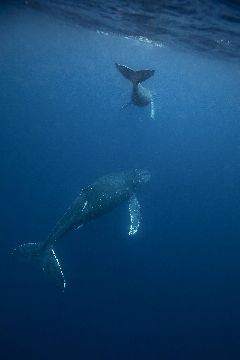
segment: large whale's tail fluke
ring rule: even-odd
[[[46,247],[44,243],[28,243],[19,246],[13,250],[13,254],[21,257],[28,261],[32,261],[33,260],[37,261],[43,270],[60,289],[64,291],[66,284],[62,270],[60,264],[52,247]]]
[[[121,73],[124,77],[131,81],[133,84],[137,84],[142,82],[153,76],[155,71],[146,69],[144,70],[139,70],[135,71],[124,65],[123,65],[116,63],[115,64],[117,68]]]

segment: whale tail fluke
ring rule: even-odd
[[[28,243],[19,246],[13,250],[12,254],[19,256],[27,261],[30,261],[34,260],[38,262],[43,270],[60,289],[64,291],[66,284],[62,270],[60,264],[52,247],[47,247],[42,244],[44,243]]]
[[[123,65],[116,63],[115,64],[117,68],[123,76],[132,82],[133,84],[137,84],[142,82],[153,76],[155,71],[146,69],[144,70],[139,70],[135,71],[124,65]]]

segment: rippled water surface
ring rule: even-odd
[[[82,26],[98,30],[133,36],[142,37],[167,46],[190,48],[197,50],[206,52],[210,55],[219,55],[231,59],[238,59],[240,55],[240,2],[236,0],[229,1],[213,0],[182,0],[184,1],[172,0],[146,1],[142,0],[129,1],[125,0],[116,1],[110,0],[89,1],[85,0],[81,1],[53,0],[26,0],[21,3],[26,5],[53,15],[62,17]],[[20,4],[21,0],[16,3]]]

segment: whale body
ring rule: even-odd
[[[86,224],[110,211],[125,201],[129,201],[130,222],[129,235],[134,235],[138,230],[140,222],[140,206],[136,196],[136,192],[141,184],[145,183],[149,180],[150,175],[146,170],[134,170],[129,171],[109,174],[100,178],[92,184],[82,189],[77,197],[56,224],[50,232],[46,240],[39,243],[29,243],[21,245],[14,249],[13,253],[21,255],[28,259],[36,259],[42,268],[62,290],[65,288],[66,284],[63,272],[53,247],[57,241],[71,231],[76,230]]]

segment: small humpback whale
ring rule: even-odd
[[[151,106],[151,118],[155,119],[154,118],[155,112],[154,108],[154,104],[152,95],[149,89],[147,89],[141,85],[141,83],[149,78],[154,75],[155,70],[147,70],[149,69],[135,71],[124,65],[123,65],[116,63],[115,64],[117,68],[123,76],[132,82],[133,86],[131,100],[128,104],[127,103],[124,107],[132,103],[138,106],[145,106],[149,104],[150,102]]]
[[[48,274],[58,287],[64,290],[66,284],[63,272],[58,259],[53,248],[57,241],[71,231],[76,230],[93,220],[108,212],[127,200],[129,205],[130,220],[129,235],[134,235],[138,230],[140,223],[140,206],[136,196],[136,192],[141,185],[149,181],[150,175],[148,171],[135,169],[130,171],[110,174],[104,176],[100,178],[92,184],[82,189],[77,197],[71,205],[50,232],[46,240],[42,242],[34,243],[27,243],[19,246],[13,250],[13,254],[22,256],[28,260],[35,259],[40,265],[46,274]]]

